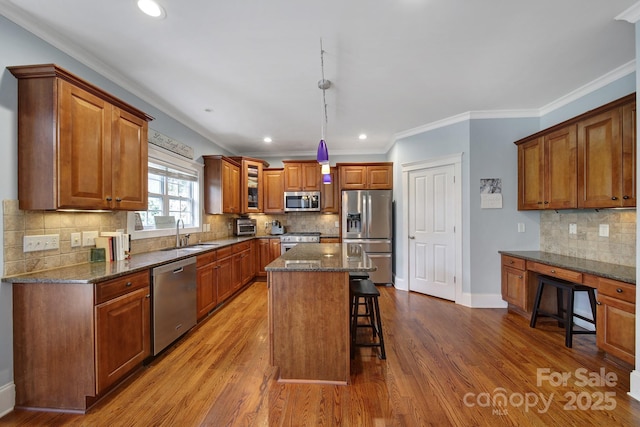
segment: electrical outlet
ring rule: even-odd
[[[609,237],[609,225],[607,224],[600,224],[599,227],[599,236],[602,237]]]
[[[339,228],[340,226],[340,225],[339,221],[335,221],[334,226],[336,227],[334,228]]]
[[[23,252],[28,252],[48,250],[59,249],[59,234],[53,234],[49,235],[41,235],[23,236]]]
[[[517,228],[519,233],[524,233],[525,231],[525,224],[523,223],[518,223]]]
[[[76,233],[71,233],[70,237],[71,243],[71,247],[78,247],[82,245],[82,241],[81,234],[80,232],[74,232]]]
[[[98,231],[90,231],[86,232],[82,232],[82,245],[85,246],[94,246],[95,244],[95,238],[98,237]]]
[[[577,234],[577,224],[573,223],[570,223],[569,226],[569,234],[573,234],[573,235]]]

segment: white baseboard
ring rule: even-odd
[[[408,282],[403,279],[399,278],[396,275],[394,278],[394,287],[399,290],[408,291]]]
[[[15,383],[10,383],[0,387],[0,418],[12,411],[13,411],[15,404]]]
[[[640,372],[636,369],[631,372],[630,377],[630,390],[628,394],[631,397],[639,401],[640,401]]]
[[[508,305],[506,301],[503,300],[501,294],[477,294],[463,293],[460,299],[455,303],[462,305],[473,308],[507,308]]]

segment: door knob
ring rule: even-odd
[[[409,239],[415,239],[415,236],[409,236]]]

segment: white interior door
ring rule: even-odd
[[[455,184],[455,169],[453,165],[443,165],[409,172],[409,290],[414,291],[454,301],[456,297],[456,252],[455,223],[456,219]]]

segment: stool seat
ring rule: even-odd
[[[351,306],[351,357],[353,357],[355,352],[355,347],[376,347],[380,348],[379,359],[386,359],[386,355],[378,299],[380,293],[373,282],[368,279],[353,279],[348,283],[350,284]],[[358,328],[372,328],[372,340],[366,342],[358,341],[357,332]],[[366,319],[367,323],[358,322],[362,318]],[[359,310],[361,306],[365,307],[364,313]]]
[[[578,318],[596,326],[596,302],[594,289],[587,286],[544,275],[538,275],[538,287],[535,299],[530,322],[530,327],[535,328],[538,316],[550,317],[556,319],[565,329],[565,347],[572,348],[572,339],[574,334],[596,334],[595,330],[574,330],[574,318]],[[589,298],[592,314],[592,319],[574,313],[574,297],[576,292],[587,292]],[[555,287],[557,300],[556,309],[556,313],[546,312],[540,308],[541,301],[545,285]],[[565,291],[567,294],[567,308],[564,307],[564,296]]]

